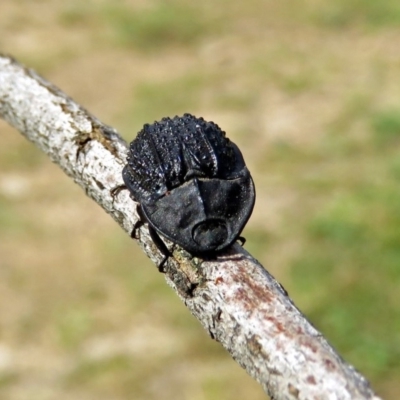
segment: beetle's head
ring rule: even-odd
[[[207,251],[208,248],[210,251],[214,250],[223,245],[227,242],[228,234],[228,229],[225,222],[221,220],[209,218],[199,223],[193,227],[192,232],[192,239],[203,251]]]

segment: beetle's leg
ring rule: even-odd
[[[160,272],[165,272],[163,267],[171,254],[167,247],[158,234],[149,224],[148,227],[150,236],[156,246],[163,255],[165,257],[161,261],[157,266]],[[130,235],[132,239],[139,239],[139,234],[138,234],[140,227],[144,225],[146,221],[146,219],[141,209],[140,204],[138,204],[136,209],[139,219],[135,223],[133,227],[132,231]],[[125,184],[121,184],[110,191],[112,197],[114,198],[123,190],[129,189]]]
[[[139,239],[139,237],[140,237],[138,233],[140,228],[145,224],[146,220],[141,210],[141,208],[140,204],[137,204],[136,207],[136,212],[139,218],[138,219],[135,223],[132,230],[131,235],[130,233],[131,238],[135,239]]]
[[[240,236],[237,238],[237,240],[242,247],[243,247],[246,242],[246,239],[244,237]]]
[[[165,272],[163,267],[166,262],[171,254],[166,246],[160,237],[154,229],[149,225],[149,234],[156,246],[164,256],[163,260],[159,263],[157,267],[160,272]],[[145,224],[146,220],[141,209],[140,204],[137,204],[136,210],[139,218],[135,223],[133,227],[132,231],[130,235],[132,239],[139,239],[139,234],[138,234],[140,227]],[[114,188],[110,192],[112,197],[114,198],[123,190],[129,189],[124,183]]]
[[[149,233],[154,243],[158,249],[162,254],[164,257],[158,265],[157,265],[159,272],[165,273],[164,266],[166,262],[171,255],[171,253],[168,249],[163,241],[154,228],[152,228],[149,224]]]
[[[153,242],[164,257],[161,261],[157,266],[159,272],[165,272],[164,268],[163,268],[166,262],[171,255],[170,251],[168,249],[154,228],[152,228],[150,224],[148,224],[149,234]],[[144,225],[147,222],[139,203],[136,209],[139,218],[134,225],[133,229],[130,236],[134,239],[139,239],[139,234],[138,234],[140,227]]]
[[[140,227],[144,225],[144,224],[143,220],[139,219],[135,222],[135,223],[132,230],[131,235],[130,233],[131,238],[138,240],[139,238],[138,232],[139,232]]]
[[[137,205],[137,206],[136,210],[139,217],[139,218],[135,223],[133,227],[132,231],[130,235],[132,239],[137,239],[139,238],[137,233],[139,229],[144,223],[145,220],[142,215],[140,205]],[[110,190],[110,193],[114,200],[122,190],[128,190],[128,187],[124,184],[122,184],[117,186]]]
[[[126,190],[128,189],[126,185],[124,184],[120,184],[122,185],[119,185],[110,190],[110,193],[113,198],[114,199],[122,190]]]
[[[136,209],[139,218],[135,223],[133,227],[132,231],[130,235],[132,239],[138,239],[138,237],[137,233],[139,229],[144,223],[145,220],[141,211],[140,205],[138,203]],[[124,190],[128,190],[128,187],[124,184],[122,184],[117,186],[110,190],[110,193],[114,201],[116,195],[117,197],[119,193]],[[135,201],[135,199],[134,199],[131,194],[131,198]]]

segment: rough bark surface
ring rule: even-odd
[[[208,332],[212,338],[220,342],[238,363],[263,386],[264,390],[274,399],[377,399],[366,379],[340,357],[295,306],[282,287],[256,260],[237,244],[215,259],[205,260],[194,258],[171,243],[166,243],[172,254],[164,266],[166,280]],[[138,219],[135,203],[124,190],[113,196],[111,190],[122,184],[121,172],[126,160],[127,145],[115,130],[103,124],[53,85],[7,56],[0,56],[0,115],[27,138],[38,146],[74,180],[94,200],[119,223],[130,235]],[[164,258],[150,237],[147,226],[143,225],[139,230],[138,241],[143,250],[158,265]]]

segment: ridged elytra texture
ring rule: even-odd
[[[252,179],[238,147],[227,138],[222,130],[215,124],[185,113],[184,117],[165,118],[151,125],[146,124],[130,145],[126,166],[123,170],[123,179],[133,198],[139,202],[145,218],[155,230],[192,253],[206,254],[222,250],[229,246],[237,239],[249,218],[255,202],[255,191]]]

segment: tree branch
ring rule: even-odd
[[[253,258],[237,244],[215,259],[207,260],[196,258],[168,242],[172,254],[166,264],[166,279],[192,313],[215,340],[219,341],[238,363],[263,386],[264,390],[274,399],[377,399],[367,381],[354,368],[343,361],[322,336],[306,319],[296,307],[280,284]],[[24,136],[39,147],[72,178],[94,200],[120,224],[130,235],[138,219],[135,203],[130,199],[127,191],[122,191],[113,198],[110,191],[122,183],[121,172],[125,162],[127,150],[126,144],[113,128],[106,126],[58,89],[31,70],[24,67],[10,57],[0,55],[0,116],[21,132]],[[146,225],[140,227],[139,244],[154,263],[159,264],[164,257],[152,241]]]

